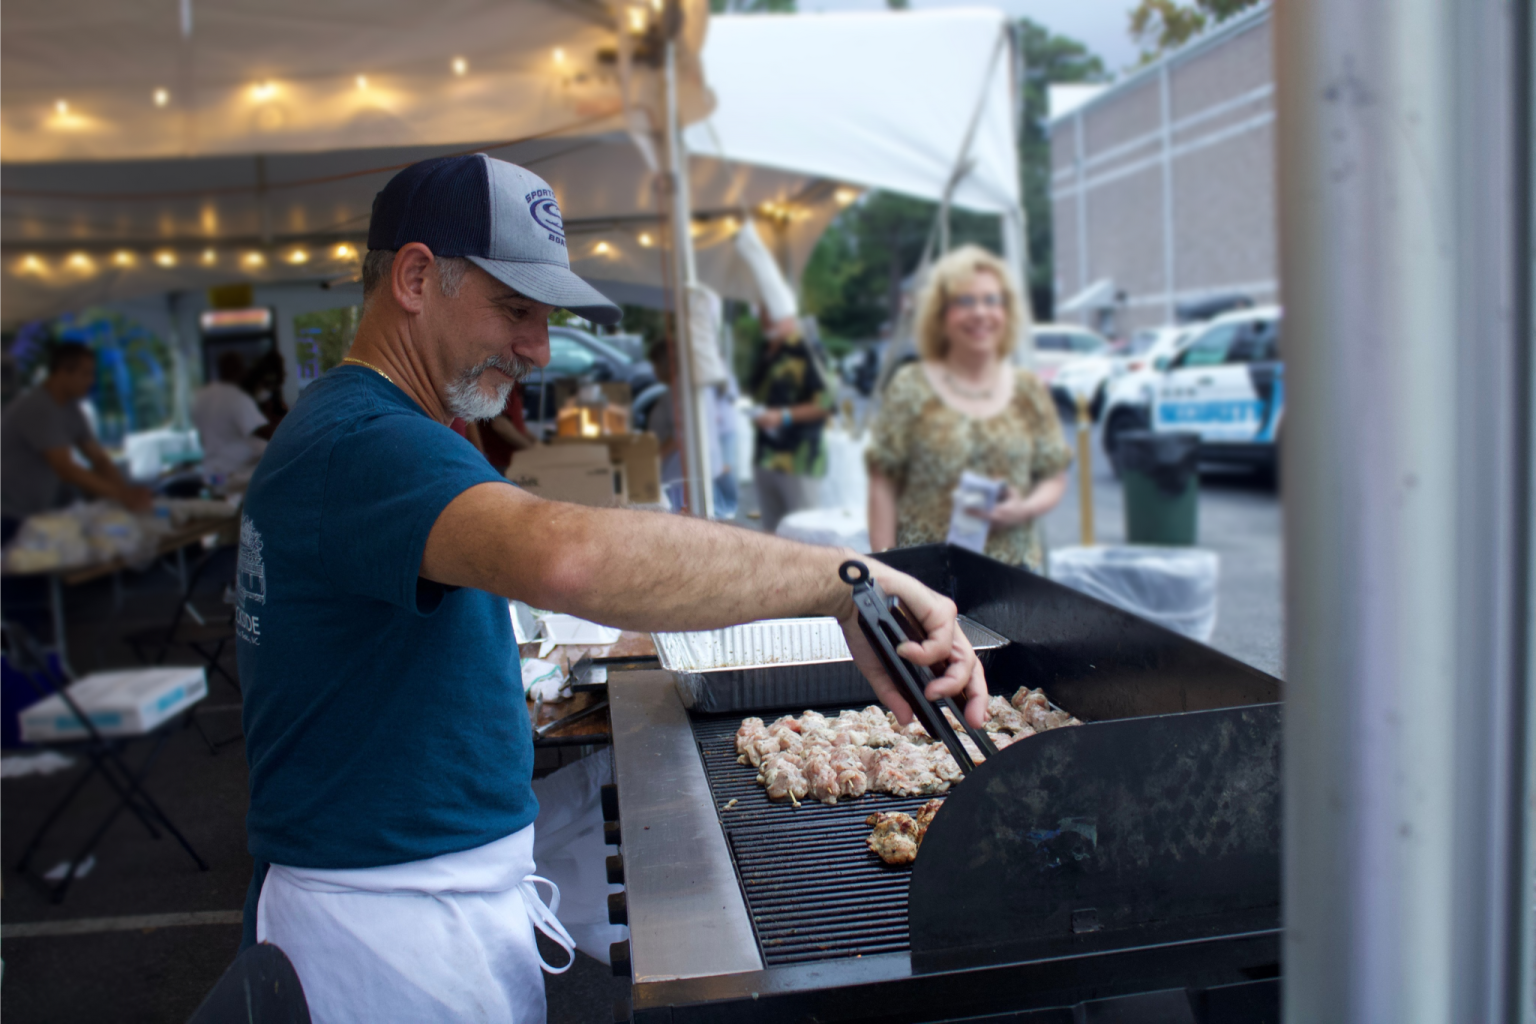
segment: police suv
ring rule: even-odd
[[[1277,307],[1261,307],[1224,314],[1188,335],[1175,353],[1160,360],[1154,369],[1119,382],[1106,402],[1104,444],[1113,462],[1118,435],[1129,429],[1194,432],[1201,436],[1201,457],[1210,461],[1243,463],[1271,472],[1278,466],[1278,448],[1284,409],[1284,377],[1280,351],[1281,310]]]

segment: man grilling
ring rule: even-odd
[[[425,161],[400,172],[375,199],[363,276],[365,309],[349,358],[306,390],[277,431],[252,481],[242,523],[237,619],[251,790],[248,843],[257,863],[247,903],[245,942],[272,941],[295,962],[315,1021],[543,1021],[544,993],[534,927],[571,948],[533,876],[532,744],[506,597],[636,631],[710,629],[762,618],[834,614],[841,620],[858,665],[903,723],[912,717],[863,640],[838,565],[848,554],[682,517],[590,508],[540,500],[510,485],[447,423],[496,416],[518,378],[548,360],[547,318],[558,307],[603,324],[617,321],[620,311],[571,272],[556,199],[546,183],[522,168],[479,155]],[[928,638],[901,648],[912,661],[945,668],[929,695],[965,693],[968,718],[979,725],[985,716],[986,682],[949,601],[895,570],[871,563],[879,583],[916,615]]]

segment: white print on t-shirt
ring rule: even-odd
[[[238,603],[236,610],[236,626],[239,639],[252,644],[260,644],[260,621],[258,616],[249,613],[245,607],[248,601],[264,605],[266,600],[266,583],[265,570],[262,554],[263,542],[261,536],[248,516],[242,514],[236,584]]]

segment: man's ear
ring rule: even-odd
[[[394,299],[404,311],[413,314],[422,313],[428,267],[435,261],[430,249],[422,243],[412,242],[397,251],[391,268],[390,283]]]

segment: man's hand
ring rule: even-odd
[[[850,552],[869,568],[882,590],[889,596],[898,598],[928,636],[921,644],[908,640],[896,648],[899,655],[909,661],[943,671],[926,687],[925,696],[931,700],[946,696],[959,697],[964,701],[966,721],[978,729],[987,721],[988,692],[982,667],[957,620],[957,608],[951,600],[928,589],[918,581],[879,562]],[[904,726],[913,720],[914,712],[894,681],[888,675],[862,632],[857,611],[852,607],[851,590],[847,611],[838,615],[854,660],[873,688],[879,700],[892,711]]]

